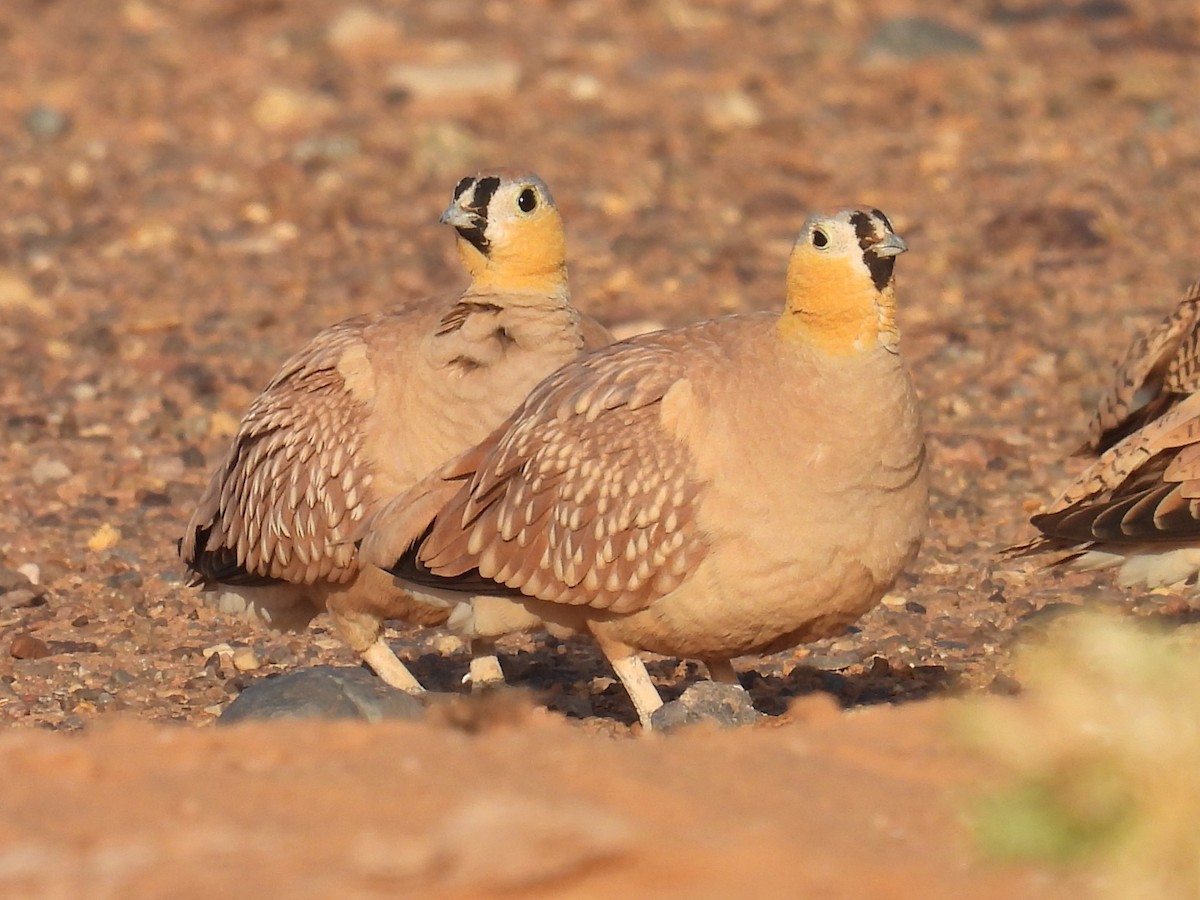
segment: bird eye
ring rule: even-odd
[[[533,211],[537,206],[537,195],[533,188],[525,188],[518,197],[517,202],[518,208],[523,212],[528,213]]]
[[[829,239],[826,233],[820,229],[814,229],[812,236],[812,244],[819,249],[825,248],[829,244]]]

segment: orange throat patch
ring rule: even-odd
[[[822,271],[818,280],[789,272],[788,285],[788,302],[778,324],[778,331],[783,341],[802,341],[831,355],[848,356],[868,352],[881,346],[895,353],[899,338],[895,317],[894,292],[890,284],[881,292],[852,272],[838,273]]]

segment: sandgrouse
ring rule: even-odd
[[[382,511],[363,544],[363,561],[384,565],[404,583],[478,595],[475,604],[512,604],[553,629],[591,633],[623,683],[645,728],[662,701],[636,651],[702,659],[715,680],[736,682],[731,657],[776,651],[841,631],[875,605],[917,553],[928,518],[926,455],[917,397],[899,351],[893,288],[894,257],[907,248],[881,211],[852,209],[808,218],[790,256],[785,311],[731,316],[632,338],[567,364],[540,384],[501,428]]]
[[[1118,368],[1114,383],[1102,398],[1091,424],[1087,441],[1077,454],[1094,458],[1049,507],[1030,520],[1042,534],[1029,543],[1007,549],[1010,556],[1055,551],[1066,555],[1053,563],[1093,569],[1119,567],[1118,580],[1125,587],[1141,584],[1154,588],[1195,579],[1200,572],[1200,292],[1199,282],[1192,285],[1174,311],[1153,329],[1135,339]]]
[[[573,308],[569,298],[562,219],[545,184],[533,174],[500,170],[462,179],[440,221],[456,228],[459,253],[472,281],[464,292],[415,300],[378,313],[351,318],[324,331],[286,363],[247,411],[233,442],[203,494],[180,542],[180,554],[197,583],[218,594],[220,607],[276,628],[302,628],[320,611],[327,610],[340,634],[387,683],[410,692],[422,688],[381,637],[383,620],[394,618],[429,625],[445,621],[453,605],[426,596],[419,602],[376,567],[360,567],[356,545],[379,502],[408,490],[422,477],[487,436],[545,376],[584,351],[610,342],[608,331]],[[471,676],[491,680],[502,677],[488,646],[476,645]]]

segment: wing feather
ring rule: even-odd
[[[254,584],[281,580],[296,583],[348,580],[358,570],[349,548],[361,535],[370,465],[359,451],[363,441],[361,423],[368,412],[363,398],[349,390],[339,366],[346,352],[361,351],[366,317],[358,317],[328,329],[286,363],[246,413],[227,455],[215,472],[185,532],[179,554],[200,580],[237,584]]]
[[[1135,339],[1119,365],[1111,388],[1101,399],[1089,428],[1089,436],[1077,455],[1096,455],[1108,449],[1169,409],[1180,400],[1200,388],[1200,280],[1190,286],[1176,308],[1159,325]]]
[[[397,571],[420,578],[423,569],[432,583],[490,581],[543,600],[625,613],[641,609],[677,587],[703,558],[708,548],[696,522],[696,506],[704,485],[695,477],[690,450],[664,425],[660,406],[671,388],[687,381],[687,362],[681,350],[688,342],[677,333],[666,336],[650,335],[608,348],[568,365],[542,382],[510,419],[481,444],[445,468],[441,477],[461,485]]]

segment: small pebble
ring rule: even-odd
[[[30,109],[24,119],[24,125],[28,133],[34,137],[44,139],[52,139],[62,136],[70,130],[71,126],[70,117],[62,111],[49,106],[40,104]]]
[[[169,494],[164,492],[139,489],[135,495],[135,500],[142,508],[159,508],[171,506],[171,498]]]
[[[29,562],[17,566],[16,571],[24,575],[32,584],[36,585],[40,584],[40,568],[36,563]]]
[[[456,654],[464,650],[465,646],[464,642],[458,637],[454,635],[440,635],[434,641],[434,648],[439,655],[447,656]]]
[[[330,134],[332,135],[312,135],[301,140],[294,145],[291,152],[291,159],[300,166],[319,165],[333,163],[357,155],[360,151],[360,142],[350,135]]]
[[[179,480],[184,474],[185,465],[182,458],[176,454],[165,454],[152,457],[146,464],[146,470],[155,477],[164,481]]]
[[[348,58],[360,58],[386,54],[392,51],[401,35],[400,25],[396,20],[385,16],[366,6],[352,6],[340,12],[327,29],[327,39],[331,47],[340,54]]]
[[[330,99],[319,94],[275,86],[265,88],[251,108],[251,113],[255,122],[265,130],[275,132],[302,125],[311,124],[328,116],[336,107]]]
[[[50,315],[52,311],[46,301],[39,297],[30,282],[22,274],[10,269],[0,267],[0,310],[21,310],[40,315]]]
[[[122,536],[120,531],[109,523],[105,523],[97,529],[86,543],[90,551],[99,552],[113,548],[120,542]]]
[[[181,454],[181,458],[186,468],[206,468],[208,464],[206,457],[200,449],[194,445],[188,445]]]
[[[43,605],[44,591],[39,589],[21,588],[15,588],[0,594],[0,609],[17,609]]]
[[[756,127],[763,122],[764,114],[758,103],[750,95],[738,90],[730,90],[706,100],[704,108],[705,117],[710,127],[719,132],[729,132]]]
[[[27,575],[15,569],[11,569],[0,567],[0,593],[21,588],[28,588],[32,582],[30,580]]]
[[[10,647],[10,655],[14,658],[23,660],[44,658],[51,654],[50,648],[44,641],[29,634],[21,634],[14,638]]]
[[[982,43],[973,35],[934,20],[920,17],[899,17],[882,23],[868,42],[864,54],[868,58],[887,57],[910,60],[949,55],[973,55],[982,52]]]
[[[241,672],[257,670],[261,667],[261,662],[252,648],[248,647],[238,647],[232,653],[231,660],[234,667]]]
[[[507,59],[494,59],[442,64],[401,63],[390,68],[385,79],[389,89],[421,100],[440,100],[478,98],[505,98],[515,93],[522,73],[517,63]]]
[[[824,670],[839,670],[849,668],[861,662],[861,654],[856,650],[850,650],[842,652],[835,652],[831,650],[828,654],[813,650],[803,661],[805,665]]]
[[[43,485],[50,482],[61,481],[67,479],[73,474],[71,469],[60,460],[43,458],[34,463],[30,471],[30,475],[35,485]]]

